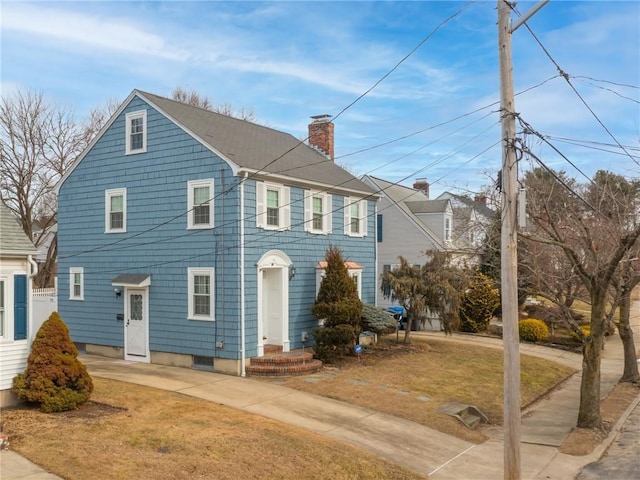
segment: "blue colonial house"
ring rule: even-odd
[[[244,376],[250,358],[258,359],[275,347],[285,352],[312,345],[312,331],[319,324],[310,312],[321,277],[325,250],[330,245],[340,246],[364,303],[375,303],[376,259],[375,211],[377,198],[373,189],[333,163],[333,124],[328,116],[315,116],[309,126],[310,146],[283,132],[134,89],[58,186],[59,310],[80,350],[135,361],[205,368]]]

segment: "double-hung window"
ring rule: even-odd
[[[212,178],[205,180],[188,181],[188,229],[197,229],[212,228],[214,225],[214,204],[213,200],[214,194],[214,182]]]
[[[444,238],[447,243],[451,240],[451,219],[449,218],[445,218],[444,234]]]
[[[69,288],[70,294],[69,296],[70,300],[84,300],[84,272],[82,267],[73,267],[68,271],[70,272],[69,279]]]
[[[189,296],[188,303],[188,318],[194,320],[206,320],[210,321],[214,320],[214,269],[210,268],[188,268],[188,292]]]
[[[113,189],[105,191],[105,233],[122,233],[126,232],[127,207],[126,188],[122,188],[118,189]]]
[[[351,197],[345,197],[344,202],[344,231],[345,235],[356,237],[362,237],[367,235],[367,201]]]
[[[332,230],[332,198],[330,194],[311,191],[305,191],[304,203],[305,213],[304,211],[305,218],[304,219],[305,231],[313,233],[324,234],[329,234]]]
[[[286,230],[290,229],[290,188],[282,185],[271,184],[267,184],[263,182],[256,182],[256,224],[258,228],[274,230]]]
[[[126,147],[125,152],[127,155],[131,154],[144,153],[147,149],[147,117],[146,110],[131,112],[126,115]]]

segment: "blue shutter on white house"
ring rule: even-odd
[[[23,340],[27,338],[27,279],[26,275],[14,275],[14,340]]]
[[[266,211],[266,185],[262,182],[256,182],[256,226],[259,228],[264,228],[265,223]]]

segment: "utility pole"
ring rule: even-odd
[[[498,35],[500,79],[500,109],[502,129],[502,164],[501,271],[501,290],[504,357],[504,480],[520,480],[521,474],[520,439],[521,415],[519,334],[518,323],[517,263],[517,225],[518,173],[515,145],[515,110],[511,40],[512,33],[550,0],[543,0],[529,13],[519,18],[517,23],[512,29],[510,8],[512,4],[505,0],[498,0]]]

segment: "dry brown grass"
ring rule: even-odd
[[[601,415],[603,423],[603,429],[593,429],[575,428],[565,439],[560,447],[560,452],[571,455],[579,456],[588,455],[605,439],[627,408],[640,393],[640,386],[629,383],[622,383],[615,386],[613,390],[606,398],[601,401]]]
[[[503,355],[501,350],[440,341],[432,338],[416,337],[408,346],[386,337],[377,345],[361,356],[361,360],[349,359],[337,367],[325,368],[321,373],[302,377],[292,377],[281,381],[285,386],[344,401],[407,419],[475,443],[481,443],[488,438],[479,431],[470,430],[455,419],[437,411],[438,406],[446,402],[456,401],[475,405],[487,414],[492,424],[501,424],[503,417]],[[523,407],[534,401],[571,375],[575,370],[544,359],[522,355],[521,364],[521,397]]]
[[[2,411],[3,431],[10,436],[11,448],[49,471],[69,480],[130,478],[159,480],[166,479],[388,479],[409,480],[426,478],[347,445],[272,420],[176,393],[94,377],[95,390],[90,403],[75,411],[57,414],[46,414],[34,409],[21,408]]]

